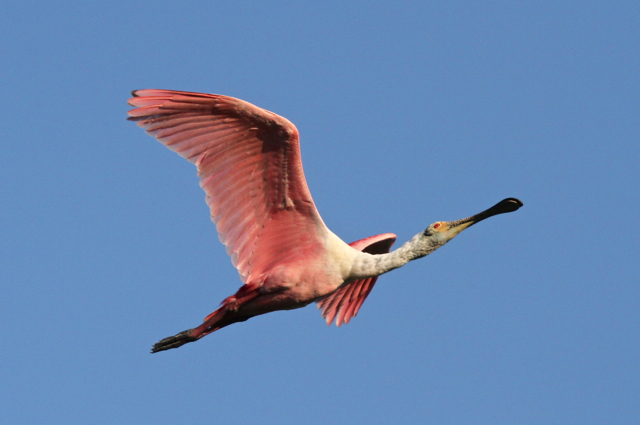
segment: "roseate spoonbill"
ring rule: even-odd
[[[304,177],[299,148],[299,134],[295,126],[285,118],[241,100],[221,95],[151,89],[134,91],[129,104],[136,108],[128,111],[129,117],[167,147],[196,165],[202,188],[220,239],[244,283],[236,293],[223,300],[220,307],[206,317],[201,325],[161,340],[153,346],[152,352],[167,350],[199,339],[221,328],[272,311],[295,309],[316,302],[328,324],[334,321],[338,327],[355,316],[380,275],[433,252],[468,227],[491,216],[514,211],[524,204],[516,198],[507,198],[481,213],[456,221],[439,221],[430,225],[395,251],[389,251],[397,235],[385,233],[347,244],[328,229],[316,209]]]

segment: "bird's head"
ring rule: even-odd
[[[423,233],[423,237],[425,241],[429,245],[435,249],[443,245],[453,238],[465,229],[485,219],[495,215],[516,211],[524,204],[516,198],[508,198],[501,201],[487,210],[469,217],[454,221],[438,221],[428,226]]]

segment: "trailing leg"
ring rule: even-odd
[[[154,353],[179,347],[187,343],[193,342],[215,331],[234,323],[248,320],[252,315],[243,315],[239,310],[243,304],[255,298],[259,295],[259,291],[257,287],[248,289],[248,285],[244,285],[236,294],[225,299],[220,307],[215,311],[206,317],[201,325],[195,328],[189,329],[170,337],[165,338],[156,343],[152,348],[151,352]]]

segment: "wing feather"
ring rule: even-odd
[[[300,156],[298,132],[294,125],[284,118],[244,101],[226,96],[152,89],[135,91],[128,104],[136,108],[129,111],[129,118],[170,149],[196,165],[202,188],[220,238],[245,284],[253,277],[265,273],[270,267],[308,255],[318,249],[327,229],[317,211],[304,178]]]
[[[373,288],[376,283],[378,276],[369,278],[357,280],[347,283],[316,303],[329,326],[334,320],[337,327],[348,323],[352,318],[356,316],[361,306]],[[396,238],[395,234],[387,233],[374,236],[354,242],[349,245],[354,248],[372,254],[379,254],[388,253]]]

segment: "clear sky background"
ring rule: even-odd
[[[6,424],[640,424],[640,229],[640,3],[636,1],[474,2],[469,1],[251,2],[20,2],[5,3],[0,14],[0,84],[2,98],[0,174],[0,415]],[[355,319],[343,328],[326,327],[316,307],[269,314],[235,325],[179,349],[152,355],[148,351],[155,341],[196,325],[241,283],[216,235],[193,167],[125,119],[131,89],[160,88],[225,94],[244,99],[286,117],[298,126],[307,181],[325,223],[347,242],[383,232],[397,233],[400,244],[436,220],[456,220],[482,210],[507,197],[520,197],[525,206],[516,213],[496,217],[468,230],[432,255],[382,277]]]

